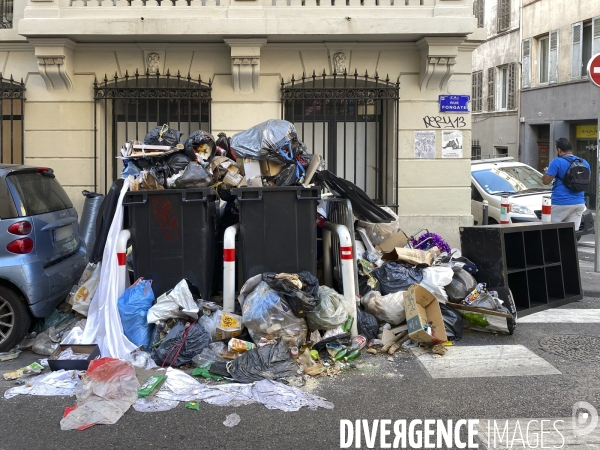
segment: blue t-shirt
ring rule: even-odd
[[[584,194],[583,190],[580,192],[574,191],[566,187],[560,179],[563,179],[571,163],[576,157],[572,155],[566,155],[563,157],[558,157],[552,160],[546,172],[549,175],[553,176],[555,180],[552,190],[552,205],[575,205],[585,203]],[[591,171],[591,169],[587,161],[580,158],[585,166]]]

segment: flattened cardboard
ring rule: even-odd
[[[259,162],[262,175],[266,177],[271,177],[277,175],[286,165],[272,161],[268,160],[261,160]]]
[[[437,255],[439,255],[439,252],[432,249],[426,251],[415,249],[409,249],[396,247],[392,252],[386,253],[381,258],[386,261],[401,261],[416,265],[426,264],[430,266]]]
[[[438,344],[448,341],[447,336],[445,331],[444,322],[439,303],[435,296],[425,288],[417,284],[412,284],[404,295],[408,334],[412,341],[433,344]],[[429,325],[432,329],[434,335],[429,335],[423,328],[424,325]]]
[[[394,235],[386,239],[376,246],[377,249],[385,253],[393,252],[396,247],[403,248],[408,244],[409,239],[405,233],[401,230]]]

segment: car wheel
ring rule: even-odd
[[[0,351],[6,351],[15,347],[24,337],[28,332],[31,322],[31,318],[27,307],[20,297],[13,291],[4,287],[0,287]]]

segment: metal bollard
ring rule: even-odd
[[[482,225],[488,225],[489,223],[489,213],[488,211],[489,207],[489,203],[486,199],[485,201],[484,199],[483,204],[482,221]]]
[[[502,196],[501,202],[500,215],[500,224],[509,224],[510,222],[508,215],[510,209],[510,205],[508,201],[508,197],[506,196]]]
[[[551,197],[549,196],[544,196],[542,202],[542,210],[541,221],[547,223],[551,222]]]
[[[223,310],[226,312],[234,312],[235,304],[235,240],[239,227],[239,223],[226,228],[224,236],[223,263]]]
[[[129,280],[127,268],[127,254],[126,256],[127,248],[127,244],[131,236],[131,233],[129,229],[124,229],[119,233],[117,241],[116,252],[119,269],[118,278],[118,286],[117,295],[120,297],[129,285]]]

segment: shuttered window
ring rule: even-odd
[[[488,84],[487,101],[487,111],[495,111],[495,68],[488,68],[488,79],[487,86]]]
[[[516,109],[516,77],[517,63],[511,63],[508,67],[508,81],[507,85],[508,93],[507,109],[512,110]]]
[[[522,46],[522,88],[529,88],[531,85],[531,38],[530,38],[523,41]]]
[[[571,79],[578,79],[581,77],[582,57],[583,24],[582,22],[577,22],[579,23],[572,24],[572,49],[571,72]]]
[[[554,30],[550,32],[549,37],[550,42],[549,45],[549,55],[548,78],[548,83],[558,83],[558,62],[559,40],[559,30]]]
[[[484,26],[484,16],[485,0],[474,0],[473,5],[474,11],[474,15],[477,19],[477,24],[478,28],[483,28]]]
[[[472,74],[472,112],[478,112],[482,111],[482,109],[483,73],[481,70]]]
[[[497,21],[498,33],[509,29],[511,25],[510,9],[510,0],[498,0],[498,9],[497,7],[498,15]]]

